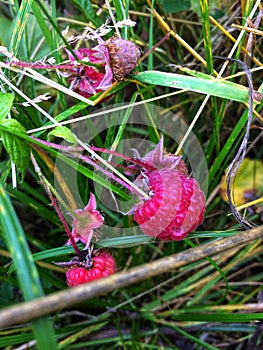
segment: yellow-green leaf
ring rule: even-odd
[[[22,179],[24,178],[25,174],[30,158],[30,150],[29,143],[23,139],[18,136],[13,134],[14,131],[26,135],[26,130],[17,120],[13,119],[6,119],[1,121],[1,125],[5,127],[6,131],[1,130],[1,136],[3,144],[12,161],[14,162],[17,168],[22,174]]]
[[[0,91],[0,121],[6,118],[11,109],[12,105],[13,105],[14,95],[13,95],[10,93],[1,93]]]
[[[77,139],[75,135],[71,131],[71,130],[66,127],[62,126],[56,126],[52,131],[48,133],[48,140],[51,140],[51,137],[59,137],[65,139],[67,142],[75,144],[77,143]]]
[[[241,165],[238,171],[235,179],[233,191],[235,203],[238,207],[239,206],[253,200],[253,198],[248,198],[250,194],[256,196],[261,196],[263,189],[263,163],[259,160],[253,160],[246,158]],[[220,193],[223,199],[227,201],[225,176],[224,175],[221,181]]]
[[[136,80],[144,83],[163,86],[170,87],[176,89],[187,89],[191,91],[232,100],[240,102],[248,102],[249,94],[249,90],[247,87],[227,81],[216,79],[211,76],[207,75],[206,79],[204,74],[200,77],[196,77],[183,75],[174,73],[170,73],[158,71],[145,71],[132,76],[132,78]],[[259,102],[262,98],[261,94],[255,91],[255,102]]]

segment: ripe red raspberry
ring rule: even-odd
[[[92,266],[88,267],[83,267],[76,263],[70,267],[66,267],[66,280],[69,287],[73,287],[85,283],[98,279],[108,276],[116,272],[117,269],[115,260],[109,252],[104,250],[100,250],[97,254],[95,253],[91,260]]]
[[[140,56],[140,52],[136,45],[131,41],[116,37],[113,37],[106,41],[105,45],[108,49],[110,58],[110,64],[115,80],[120,81],[136,67],[138,60]]]
[[[134,211],[134,219],[139,225],[143,232],[147,235],[164,240],[182,240],[189,232],[193,231],[196,227],[202,223],[204,214],[205,204],[205,194],[200,190],[198,182],[194,179],[188,177],[181,172],[174,169],[159,169],[148,174],[148,185],[150,198],[136,205]]]

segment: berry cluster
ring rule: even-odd
[[[116,272],[117,269],[115,260],[109,252],[105,250],[94,250],[91,241],[94,233],[94,229],[98,229],[103,225],[104,219],[98,210],[96,210],[96,206],[97,206],[95,197],[93,193],[91,193],[88,203],[84,209],[80,209],[74,210],[74,214],[70,214],[73,219],[71,233],[62,215],[60,216],[69,238],[67,245],[72,245],[77,255],[68,262],[58,262],[55,264],[66,267],[66,280],[69,287],[73,287],[85,283],[108,276]],[[80,251],[76,243],[80,241],[85,244],[83,251]]]
[[[94,30],[90,29],[91,36],[98,41],[98,45],[92,48],[81,48],[71,51],[66,50],[69,60],[60,64],[48,64],[44,62],[34,62],[34,63],[22,61],[17,59],[12,62],[13,65],[20,67],[29,67],[33,66],[36,69],[56,70],[61,75],[68,79],[71,89],[83,96],[88,98],[98,93],[109,89],[115,81],[121,81],[136,68],[140,56],[140,52],[137,46],[131,41],[116,37],[112,37],[105,42]]]
[[[130,163],[125,169],[126,176],[138,174],[134,180],[135,188],[111,174],[107,173],[111,178],[117,181],[131,192],[138,196],[139,202],[128,212],[134,214],[134,219],[146,235],[164,240],[181,240],[203,222],[205,206],[205,197],[196,180],[190,177],[186,165],[180,156],[165,152],[163,148],[163,137],[156,147],[142,158],[132,158],[117,154]],[[41,63],[34,64],[35,68],[55,69],[68,79],[71,89],[88,98],[99,92],[109,89],[115,81],[121,81],[136,68],[140,56],[140,52],[136,45],[131,41],[116,37],[112,37],[105,42],[98,33],[90,29],[93,37],[99,44],[93,48],[81,48],[71,52],[67,51],[69,61],[65,63],[56,65]],[[68,263],[58,263],[66,267],[66,274],[67,284],[71,287],[110,275],[116,271],[116,265],[115,261],[109,252],[103,250],[90,253],[84,256],[76,244],[79,240],[86,245],[83,251],[90,250],[90,243],[94,233],[94,229],[100,228],[104,222],[104,218],[96,208],[95,196],[91,192],[89,201],[84,209],[77,209],[72,211],[72,229],[71,232],[59,209],[54,198],[49,194],[67,233],[69,238],[67,245],[72,244],[77,256]],[[15,64],[22,67],[29,67],[29,63],[17,60]],[[97,163],[89,158],[87,162],[98,169]],[[113,156],[116,152],[104,149],[96,149],[102,152],[111,153]],[[147,197],[141,197],[142,191],[147,193]],[[45,142],[50,146],[50,142]],[[105,173],[104,169],[99,169]]]
[[[205,196],[197,181],[189,175],[186,164],[181,157],[166,152],[163,147],[163,136],[154,149],[143,157],[132,158],[118,153],[118,156],[122,157],[131,164],[125,170],[126,175],[134,176],[135,173],[139,174],[134,178],[134,184],[145,192],[149,197],[142,197],[136,192],[139,202],[128,212],[133,215],[135,221],[146,235],[163,240],[169,240],[176,241],[184,239],[188,233],[193,231],[203,222],[205,207]],[[67,263],[58,263],[66,267],[66,278],[68,286],[71,287],[107,276],[116,272],[116,262],[109,252],[102,250],[90,252],[90,243],[95,230],[103,225],[104,219],[100,212],[96,210],[97,206],[95,196],[91,192],[89,202],[84,209],[78,209],[74,211],[72,226],[72,231],[68,233],[69,238],[67,245],[72,244],[78,256]],[[86,244],[83,252],[78,251],[76,244],[79,240]],[[108,150],[92,147],[98,151],[112,153]],[[130,186],[130,191],[134,190]]]

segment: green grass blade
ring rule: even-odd
[[[248,100],[249,92],[247,88],[241,85],[226,81],[213,79],[211,76],[207,76],[207,79],[203,78],[198,78],[181,75],[173,73],[162,72],[158,71],[146,71],[133,76],[134,79],[141,82],[149,84],[159,85],[179,89],[187,89],[196,92],[209,95],[228,99],[240,102],[247,102]]]
[[[203,30],[204,44],[206,55],[207,68],[208,74],[212,75],[213,73],[213,66],[212,43],[210,30],[209,9],[208,1],[206,0],[200,0],[201,16]]]
[[[192,300],[188,303],[188,305],[192,305],[206,293],[215,283],[215,281],[219,280],[220,277],[224,280],[226,288],[225,287],[225,292],[222,298],[223,299],[226,297],[229,292],[229,285],[228,280],[225,273],[224,272],[216,262],[216,261],[208,256],[206,258],[213,267],[218,271],[219,275],[215,279],[211,279],[202,289],[203,290],[199,291],[198,295],[194,296]],[[191,247],[195,247],[196,245],[192,242],[189,240],[187,240],[187,242]]]
[[[182,335],[187,339],[199,345],[200,347],[201,345],[203,349],[212,350],[219,350],[218,348],[213,346],[198,338],[185,331],[181,328],[175,325],[171,322],[163,321],[164,320],[158,321],[157,319],[157,323],[164,325],[171,328],[172,329],[178,333]]]
[[[46,40],[51,50],[54,50],[55,48],[54,41],[52,37],[52,35],[46,23],[45,19],[42,14],[38,5],[37,2],[33,2],[32,7],[33,12],[36,19],[41,29],[42,33]],[[54,54],[56,54],[55,52]]]
[[[6,243],[16,267],[18,281],[25,300],[31,300],[44,295],[36,267],[35,265],[22,228],[13,207],[9,198],[3,188],[1,183],[0,186],[0,227]],[[37,340],[39,349],[56,349],[57,347],[54,333],[51,321],[47,317],[32,321],[32,327]]]
[[[124,131],[127,125],[127,123],[129,119],[132,109],[133,108],[127,108],[126,113],[125,111],[124,116],[121,124],[119,125],[118,130],[116,136],[112,145],[115,150],[117,146],[121,140],[121,139],[123,136]],[[130,103],[134,103],[137,97],[137,92],[135,92],[132,96],[130,100]]]
[[[58,37],[60,37],[62,41],[69,50],[71,50],[71,48],[67,41],[59,29],[56,22],[53,17],[53,13],[52,12],[52,17],[49,13],[44,4],[42,4],[40,0],[38,3],[34,2],[33,1],[32,7],[35,16],[42,31],[42,32],[46,39],[51,50],[54,51],[53,54],[57,62],[61,61],[60,60],[60,56],[58,50],[57,52],[58,44]],[[60,93],[61,102],[62,101],[64,100],[64,95]],[[47,26],[46,21],[50,22],[51,29]],[[53,34],[50,33],[53,32]]]
[[[115,8],[117,20],[118,21],[126,20],[128,17],[129,6],[129,2],[126,1],[125,6],[125,8],[123,2],[120,0],[113,0],[114,10]],[[122,38],[126,39],[127,41],[128,37],[128,29],[125,25],[125,27],[121,28]]]
[[[55,223],[59,221],[58,220],[57,216],[54,212],[49,206],[49,202],[44,202],[38,198],[39,199],[35,200],[33,194],[30,192],[31,188],[29,190],[26,194],[24,190],[14,189],[8,183],[6,186],[7,193],[18,201],[25,203],[27,206],[35,211],[44,218],[51,221]],[[20,188],[24,188],[25,182],[20,185]],[[40,199],[41,199],[40,193],[39,195]]]
[[[175,321],[187,321],[204,322],[208,322],[237,323],[242,323],[251,321],[255,321],[262,320],[263,318],[263,313],[250,313],[230,314],[219,312],[221,313],[201,313],[193,312],[193,310],[191,310],[192,312],[187,313],[173,316],[175,317],[173,318],[177,320]]]
[[[211,182],[222,165],[225,159],[229,156],[231,149],[235,149],[236,140],[238,139],[240,132],[242,132],[247,121],[247,113],[244,113],[243,115],[238,122],[232,132],[225,144],[223,148],[210,169],[209,174],[209,178]]]
[[[25,332],[22,334],[2,335],[0,331],[0,348],[3,349],[7,349],[8,345],[10,347],[19,344],[28,342],[32,340],[33,340],[33,336],[31,331],[31,333],[27,332]],[[25,329],[25,331],[28,331],[28,329]]]
[[[200,4],[202,24],[204,41],[204,46],[206,55],[207,71],[209,75],[213,75],[214,73],[213,59],[212,46],[213,48],[211,37],[211,32],[209,16],[209,5],[207,0],[200,0]],[[212,96],[212,112],[214,124],[214,133],[213,138],[214,136],[216,141],[215,145],[218,153],[220,146],[220,136],[219,131],[220,125],[220,121],[218,113],[217,104],[216,98]]]
[[[154,19],[152,11],[153,11],[154,7],[154,0],[151,3],[151,10],[149,26],[149,50],[151,50],[154,44],[153,42],[154,40]],[[148,56],[147,58],[147,62],[148,70],[152,70],[154,67],[153,52],[151,52]]]
[[[126,17],[125,10],[123,4],[121,0],[113,0],[114,9],[116,13],[115,12],[115,16],[117,20],[117,21],[121,21],[125,19]]]
[[[11,40],[9,48],[10,51],[16,56],[18,50],[20,45],[23,34],[25,30],[32,4],[33,0],[22,0],[21,5],[18,12],[15,26]]]
[[[36,268],[32,262],[33,262],[29,248],[25,239],[24,233],[22,228],[19,222],[15,212],[9,199],[2,187],[0,187],[0,194],[1,214],[0,219],[1,229],[8,247],[13,258],[17,269],[17,273],[19,281],[25,300],[30,300],[43,295],[42,287],[38,278],[38,274]]]

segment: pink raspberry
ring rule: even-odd
[[[200,190],[198,182],[195,179],[187,177],[184,173],[174,169],[167,169],[163,168],[149,173],[147,177],[149,193],[149,199],[144,200],[135,206],[134,211],[134,219],[139,225],[142,230],[146,235],[165,240],[183,240],[189,232],[193,231],[196,227],[202,223],[204,214],[205,204],[205,194]]]
[[[88,268],[86,267],[79,266],[79,264],[72,265],[71,267],[66,267],[66,280],[69,287],[73,287],[85,283],[98,279],[109,276],[117,271],[116,262],[112,256],[109,252],[101,249],[98,253],[93,256],[91,260],[92,266]]]

